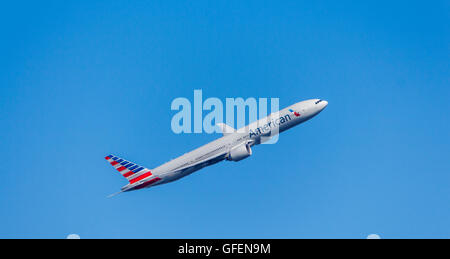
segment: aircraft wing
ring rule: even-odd
[[[211,165],[226,159],[228,157],[230,150],[226,150],[216,154],[206,157],[202,159],[202,158],[194,163],[190,164],[182,165],[179,167],[171,171],[172,172],[177,172],[181,171],[195,167],[198,169]],[[246,143],[252,146],[254,143],[254,141],[247,141]]]
[[[224,123],[219,123],[215,124],[220,128],[221,131],[224,136],[231,134],[233,134],[235,132],[237,132],[235,131],[237,130],[232,127]]]
[[[220,152],[211,156],[201,159],[200,160],[195,162],[195,163],[183,165],[171,171],[172,172],[185,171],[183,170],[189,169],[195,167],[199,169],[216,163],[221,161],[227,158],[229,152],[227,149],[226,151]]]

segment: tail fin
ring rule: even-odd
[[[113,155],[109,155],[104,158],[119,172],[119,173],[128,180],[130,184],[132,184],[142,179],[152,176],[150,169],[143,167]]]

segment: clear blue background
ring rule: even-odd
[[[0,154],[2,161],[0,188],[0,238],[64,238],[73,232],[84,238],[364,238],[374,232],[384,238],[450,238],[449,96],[449,42],[449,1],[275,1],[134,1],[133,5],[124,1],[11,1],[3,3],[0,12]],[[141,191],[122,194],[110,199],[105,198],[127,183],[102,157],[110,152],[151,168],[216,138],[217,134],[174,134],[169,125],[175,112],[170,110],[170,102],[177,97],[193,98],[193,89],[203,89],[203,97],[279,97],[282,107],[308,98],[322,98],[330,101],[327,109],[314,119],[281,135],[279,144],[255,147],[253,157],[238,163],[226,162],[207,168],[176,182]]]

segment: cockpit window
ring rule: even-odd
[[[323,101],[324,100],[319,100],[314,103],[317,104]]]

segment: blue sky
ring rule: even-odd
[[[136,1],[132,5],[125,1],[14,1],[4,4],[0,11],[1,36],[0,47],[0,152],[3,162],[0,185],[0,238],[64,238],[73,232],[84,238],[364,238],[373,232],[384,238],[450,238],[449,88],[449,1],[282,1]],[[193,89],[203,89],[203,97],[256,97],[279,97],[281,107],[309,98],[322,98],[330,101],[327,109],[314,119],[282,134],[277,145],[254,147],[253,156],[238,163],[226,162],[212,166],[174,183],[106,199],[107,195],[117,191],[127,182],[102,159],[107,154],[112,153],[151,168],[217,138],[217,134],[174,134],[169,127],[174,111],[170,111],[170,102],[177,97],[193,98]]]

